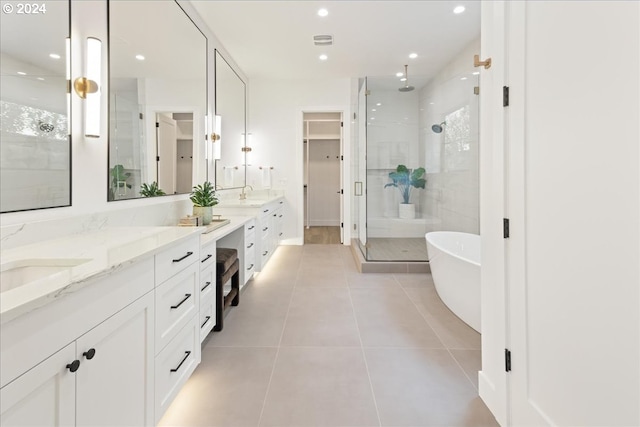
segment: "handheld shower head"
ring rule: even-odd
[[[443,128],[446,124],[446,122],[441,122],[443,123],[432,125],[432,130],[434,133],[438,133],[438,134],[442,132],[444,128]]]

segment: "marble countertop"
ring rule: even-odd
[[[249,195],[245,200],[240,200],[235,198],[231,199],[221,199],[218,204],[214,208],[214,215],[216,208],[236,208],[240,207],[251,208],[258,208],[263,206],[267,204],[280,199],[284,196],[280,195],[272,196],[254,196]]]
[[[229,223],[208,233],[201,235],[201,245],[204,246],[213,241],[217,241],[219,239],[244,226],[244,224],[251,220],[255,218],[254,216],[221,215],[222,219],[228,219],[231,221]]]
[[[65,268],[27,282],[21,285],[12,284],[10,274],[5,277],[0,296],[0,325],[53,300],[60,296],[77,290],[96,280],[107,276],[140,260],[147,258],[184,239],[202,233],[204,227],[108,227],[97,231],[44,241],[18,247],[0,252],[1,267],[4,275],[6,270],[23,264],[39,266],[40,263],[68,264],[71,268]]]

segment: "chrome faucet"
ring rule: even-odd
[[[246,198],[245,188],[248,187],[253,191],[253,187],[250,185],[246,185],[243,187],[242,188],[240,196],[240,200],[245,200]]]

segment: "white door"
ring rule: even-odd
[[[157,164],[157,168],[158,186],[167,194],[176,194],[176,182],[177,136],[176,121],[164,114],[157,114],[156,120]]]
[[[509,377],[511,393],[511,426],[640,426],[640,376],[639,261],[640,195],[638,144],[640,136],[638,125],[640,93],[640,2],[593,2],[510,2],[508,18],[510,104],[508,108],[507,199],[510,235],[505,241],[508,303],[508,336],[512,362]],[[596,54],[598,59],[585,66],[581,54]]]
[[[75,385],[76,373],[72,373],[66,366],[75,360],[75,343],[71,343],[4,387],[0,391],[0,425],[5,426],[75,426]]]
[[[309,177],[308,187],[309,209],[309,226],[340,226],[341,209],[341,194],[340,190],[341,176],[340,145],[340,140],[336,139],[309,139],[309,163],[308,167]]]
[[[81,366],[77,373],[77,424],[83,426],[150,426],[154,424],[153,403],[153,350],[154,298],[153,293],[148,293],[87,333],[77,340],[77,359],[81,361]]]

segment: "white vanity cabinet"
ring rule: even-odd
[[[154,322],[153,259],[149,259],[34,311],[2,325],[2,387],[0,391],[0,425],[33,425],[46,426],[69,425],[133,425],[148,426],[154,424],[153,403],[153,350]]]
[[[259,249],[260,258],[259,269],[262,270],[280,243],[282,237],[282,233],[284,218],[284,201],[280,199],[269,203],[260,208],[260,212],[258,215],[257,224],[260,234],[258,251]]]

